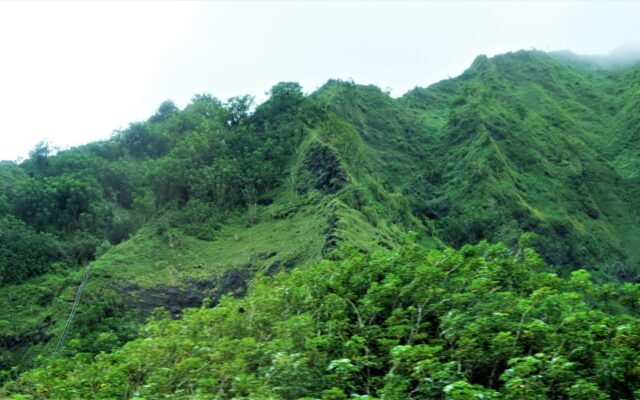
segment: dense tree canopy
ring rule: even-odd
[[[143,330],[143,336],[112,353],[95,356],[85,353],[52,359],[41,368],[28,372],[6,387],[4,395],[10,398],[86,398],[313,399],[381,398],[390,399],[590,399],[632,398],[639,387],[640,321],[623,311],[635,314],[639,310],[640,286],[633,284],[618,286],[593,284],[587,271],[577,270],[566,280],[549,271],[534,250],[525,247],[514,252],[502,245],[465,246],[460,250],[428,251],[409,241],[395,249],[363,254],[345,247],[337,252],[337,261],[325,261],[313,267],[255,280],[249,295],[242,299],[225,298],[218,307],[189,310],[180,321],[169,320],[160,313]]]

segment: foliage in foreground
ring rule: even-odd
[[[638,311],[639,285],[593,284],[587,271],[577,270],[566,280],[550,272],[535,252],[523,246],[516,253],[501,245],[480,244],[456,250],[426,250],[410,241],[392,250],[382,249],[366,255],[347,248],[339,250],[335,261],[325,261],[309,268],[256,279],[249,295],[242,299],[224,298],[217,307],[188,310],[181,320],[171,320],[160,314],[145,326],[143,337],[109,354],[92,355],[80,353],[71,358],[54,358],[5,386],[3,396],[16,399],[136,398],[209,399],[229,398],[264,399],[365,399],[585,399],[632,398],[640,383],[640,321],[632,315]]]

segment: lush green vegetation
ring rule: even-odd
[[[460,250],[428,251],[410,242],[393,249],[366,254],[345,247],[337,252],[335,261],[326,261],[308,268],[255,279],[246,298],[225,297],[216,308],[190,309],[181,320],[170,320],[160,312],[142,330],[144,336],[111,353],[94,356],[80,351],[69,357],[55,358],[6,386],[4,396],[19,399],[129,398],[344,399],[350,398],[423,399],[462,399],[485,398],[524,399],[586,399],[631,398],[639,387],[640,321],[627,313],[635,314],[640,306],[640,284],[593,284],[587,271],[575,270],[567,280],[552,274],[534,251],[525,247],[514,252],[502,245],[465,246]]]
[[[375,87],[333,80],[307,96],[296,83],[277,83],[266,102],[256,106],[248,95],[221,101],[208,94],[196,95],[183,110],[165,101],[147,121],[136,122],[104,141],[57,152],[44,143],[36,147],[25,162],[0,162],[0,384],[6,384],[5,395],[30,398],[161,397],[346,398],[352,395],[391,398],[632,398],[638,386],[636,351],[637,282],[640,271],[640,85],[639,66],[607,70],[574,57],[525,51],[488,58],[481,55],[463,75],[395,98]],[[49,358],[62,331],[85,266],[92,265],[77,316],[61,351]],[[144,322],[158,306],[166,308],[171,318]],[[484,240],[505,245],[467,246]],[[415,231],[415,243],[404,240],[407,231]]]
[[[273,87],[271,100],[260,106],[247,122],[251,99],[245,97],[232,99],[224,105],[209,95],[196,96],[186,110],[180,111],[170,102],[164,102],[147,123],[135,123],[122,132],[117,132],[111,140],[61,152],[52,157],[46,144],[42,144],[32,151],[29,159],[19,165],[4,162],[0,168],[3,215],[0,230],[3,239],[0,251],[4,255],[0,269],[1,284],[18,282],[46,271],[55,262],[76,266],[94,259],[103,250],[126,239],[140,227],[144,221],[157,214],[166,214],[166,230],[177,226],[195,237],[212,239],[228,213],[239,207],[253,208],[261,197],[280,182],[291,153],[301,141],[306,128],[317,113],[310,102],[303,97],[299,85],[284,83]],[[263,115],[270,115],[268,122]]]

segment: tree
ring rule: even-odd
[[[48,158],[54,151],[50,143],[46,141],[41,141],[35,145],[35,146],[29,153],[29,157],[28,161],[31,166],[37,171],[41,172],[45,171],[49,164],[49,160]]]
[[[252,108],[254,104],[254,96],[245,95],[230,98],[225,105],[228,115],[226,123],[230,126],[237,126],[242,124],[246,121],[250,114]]]
[[[153,116],[149,118],[150,122],[158,123],[162,122],[166,120],[179,111],[178,107],[177,107],[173,101],[169,100],[165,100],[165,101],[161,103],[156,112]]]
[[[0,286],[10,283],[18,283],[30,277],[41,274],[47,271],[52,263],[56,261],[64,261],[65,259],[60,243],[50,234],[39,233],[18,219],[10,216],[0,218]]]

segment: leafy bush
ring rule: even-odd
[[[19,219],[9,216],[0,219],[0,285],[19,282],[31,276],[41,274],[49,270],[51,263],[64,258],[64,253],[60,244],[53,235],[45,233],[39,233]]]
[[[36,398],[247,398],[316,398],[459,399],[482,398],[526,399],[584,399],[631,398],[640,385],[637,363],[640,346],[640,321],[631,315],[608,312],[612,303],[627,304],[637,313],[640,290],[638,283],[619,287],[593,284],[586,270],[575,271],[568,280],[551,273],[533,250],[521,247],[516,254],[504,246],[484,243],[456,250],[427,251],[410,241],[395,249],[363,254],[348,248],[338,249],[336,261],[324,261],[314,267],[257,279],[246,299],[224,298],[218,307],[187,310],[182,320],[171,320],[161,315],[143,328],[143,338],[130,342],[111,353],[94,356],[84,353],[49,360],[43,367],[24,374],[4,387],[4,396]],[[108,336],[98,339],[110,344]]]

